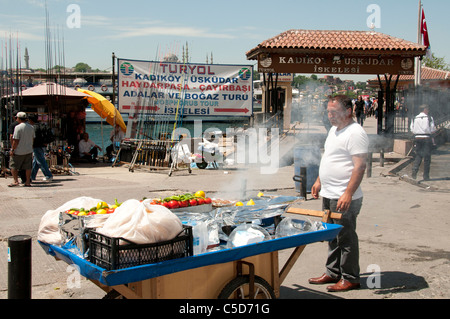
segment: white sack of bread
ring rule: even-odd
[[[163,206],[150,204],[151,200],[146,200],[142,202],[134,199],[130,199],[122,203],[108,219],[103,226],[96,231],[102,234],[110,237],[123,238],[137,244],[155,243],[173,239],[183,230],[182,223],[178,217],[168,209]]]
[[[75,207],[81,208],[82,207],[92,207],[96,205],[101,199],[97,199],[83,196],[71,200],[54,210],[49,210],[45,213],[41,219],[40,224],[38,230],[38,234],[37,239],[42,242],[55,245],[61,245],[63,241],[60,230],[59,225],[59,219],[60,213]]]

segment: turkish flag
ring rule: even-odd
[[[423,8],[422,7],[422,12],[421,27],[421,31],[423,38],[423,44],[428,48],[426,49],[430,49],[430,44],[429,40],[428,31],[427,25]]]

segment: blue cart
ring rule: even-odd
[[[128,299],[173,299],[260,298],[275,298],[279,297],[280,286],[307,244],[335,239],[342,226],[323,222],[324,229],[292,236],[274,239],[238,247],[208,252],[202,254],[155,263],[114,270],[106,270],[94,264],[65,248],[40,242],[44,250],[57,259],[77,266],[81,274],[104,290],[108,297],[124,297]],[[329,212],[304,211],[294,208],[286,212],[290,213],[317,216],[323,215],[322,221],[329,221],[330,216]],[[283,267],[279,270],[278,250],[295,248]],[[334,218],[339,218],[339,214],[335,214]]]

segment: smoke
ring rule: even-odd
[[[420,105],[427,104],[430,110],[429,115],[433,117],[436,126],[439,127],[446,124],[450,119],[450,90],[446,89],[436,89],[424,87],[419,87],[404,92],[405,108],[405,114],[410,121],[418,114]]]

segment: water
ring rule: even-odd
[[[95,142],[96,144],[102,148],[102,152],[99,153],[101,154],[106,154],[106,147],[110,145],[111,144],[110,137],[111,131],[113,130],[113,126],[103,123],[103,125],[100,123],[90,123],[86,124],[86,132],[89,133],[89,138]]]

